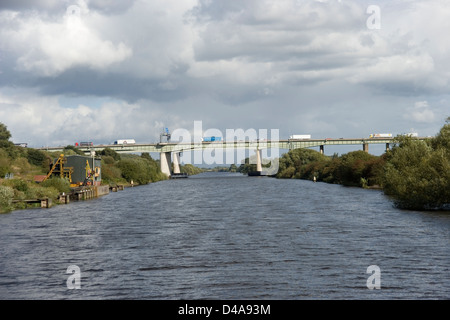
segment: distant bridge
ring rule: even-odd
[[[160,153],[160,160],[161,171],[170,177],[172,174],[170,167],[172,166],[171,159],[173,153],[173,173],[180,173],[179,165],[180,161],[179,156],[181,152],[212,149],[225,151],[227,150],[248,149],[257,151],[257,171],[262,171],[260,151],[264,149],[283,149],[290,150],[304,148],[319,147],[323,155],[325,146],[336,145],[361,145],[365,152],[369,152],[369,144],[385,144],[387,151],[395,138],[391,137],[388,138],[365,138],[315,139],[299,139],[277,140],[231,141],[226,141],[178,143],[172,142],[140,144],[120,144],[104,145],[84,146],[76,147],[87,155],[93,151],[98,152],[103,150],[109,148],[119,153],[142,153],[146,152],[153,153]],[[63,152],[64,147],[47,147],[39,149],[52,152],[55,151]],[[416,138],[423,141],[426,138]]]

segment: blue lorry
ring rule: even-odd
[[[202,138],[203,143],[204,142],[209,142],[220,141],[223,139],[220,137],[210,136],[212,137],[206,137]]]

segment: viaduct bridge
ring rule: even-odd
[[[118,153],[141,153],[145,152],[154,153],[160,153],[160,165],[161,171],[169,177],[180,172],[180,153],[184,151],[191,151],[212,149],[225,151],[228,150],[247,149],[256,151],[256,158],[257,172],[262,173],[262,166],[261,151],[264,149],[280,149],[291,150],[301,148],[319,147],[322,154],[326,145],[361,145],[365,152],[369,152],[369,144],[385,144],[387,151],[395,138],[390,137],[388,138],[359,138],[351,139],[347,138],[333,139],[299,139],[275,140],[235,141],[193,142],[183,143],[167,142],[143,144],[120,144],[104,145],[82,146],[77,148],[89,155],[92,151],[99,152],[106,148],[110,148]],[[40,150],[53,151],[63,151],[64,147],[45,147]],[[173,172],[171,169],[173,163]]]

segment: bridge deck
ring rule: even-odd
[[[315,139],[293,140],[295,139],[274,141],[269,140],[259,141],[226,141],[204,142],[180,143],[153,143],[145,144],[111,145],[97,145],[89,147],[78,147],[78,149],[88,154],[91,151],[100,151],[106,148],[109,148],[119,153],[129,153],[152,152],[156,153],[167,152],[177,152],[210,149],[267,149],[274,148],[290,150],[294,149],[333,145],[358,145],[381,144],[392,144],[395,138],[341,138],[339,139]],[[63,151],[64,147],[54,147],[40,148],[41,150],[52,151]],[[423,141],[426,138],[416,138]]]

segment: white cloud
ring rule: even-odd
[[[5,12],[0,14],[7,27],[0,31],[2,46],[17,53],[16,67],[20,71],[31,72],[43,76],[55,76],[73,67],[84,66],[98,70],[104,70],[113,64],[121,62],[132,56],[132,50],[123,43],[114,44],[110,41],[103,39],[96,31],[89,27],[87,15],[66,14],[58,21],[47,21],[37,15],[22,15],[17,13]]]
[[[437,101],[448,99],[450,73],[449,44],[443,37],[450,26],[448,0],[412,1],[379,0],[376,4],[381,8],[381,30],[369,30],[366,25],[368,7],[374,1],[302,0],[252,0],[240,1],[218,0],[142,0],[118,4],[110,0],[73,0],[60,3],[49,1],[37,1],[33,9],[8,1],[8,6],[0,6],[0,57],[1,61],[0,96],[4,100],[0,108],[0,121],[8,125],[23,141],[32,130],[34,141],[73,142],[79,139],[97,139],[101,144],[122,137],[145,141],[158,139],[162,126],[190,129],[194,120],[204,120],[205,127],[228,128],[280,128],[283,136],[307,130],[315,136],[365,136],[371,132],[402,132],[414,125],[421,131],[432,133],[438,129],[438,119],[447,114],[448,106]],[[67,15],[64,6],[71,4],[80,7],[79,18]],[[77,97],[61,104],[56,97]],[[413,105],[418,101],[430,101],[425,105]],[[25,95],[10,94],[15,89]]]
[[[407,118],[420,123],[430,123],[434,122],[436,118],[435,114],[427,101],[419,101],[414,104],[414,107],[408,109],[408,113],[406,115]]]

